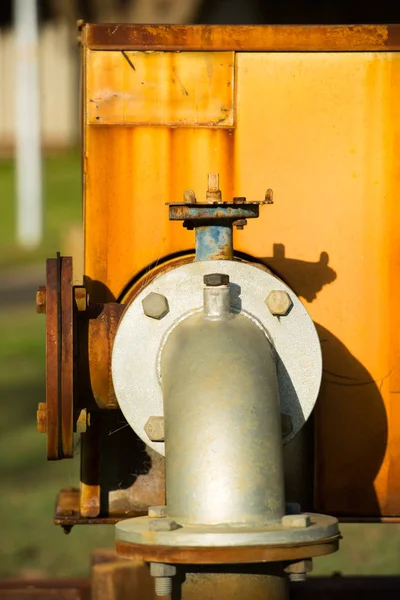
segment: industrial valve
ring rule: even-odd
[[[88,418],[97,419],[95,407],[76,394],[75,378],[83,380],[84,358],[94,344],[105,347],[102,368],[110,368],[113,396],[130,427],[146,447],[165,459],[165,503],[149,506],[146,515],[120,520],[116,526],[116,548],[121,556],[138,558],[150,564],[158,595],[170,594],[174,575],[179,572],[189,578],[203,565],[218,565],[219,573],[238,568],[245,586],[244,565],[252,564],[261,577],[260,595],[275,582],[277,598],[283,598],[289,566],[337,549],[339,535],[337,518],[302,512],[286,501],[284,485],[283,446],[296,436],[310,415],[318,395],[322,370],[320,344],[312,321],[294,292],[262,265],[234,257],[233,226],[258,217],[260,205],[272,203],[271,191],[261,203],[240,198],[223,201],[217,175],[211,174],[205,201],[197,200],[193,192],[185,193],[183,202],[169,204],[169,219],[182,221],[185,227],[195,232],[195,253],[182,264],[146,276],[124,305],[91,306],[84,287],[73,288],[70,259],[49,260],[46,293],[48,382],[46,412],[49,458],[70,457],[73,430],[90,433]],[[98,338],[98,317],[107,332],[106,340]],[[92,388],[96,390],[96,370],[90,360],[86,367],[92,370]],[[60,352],[62,361],[54,374],[52,368]],[[98,396],[94,396],[98,412],[102,408]]]

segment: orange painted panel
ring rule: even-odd
[[[396,399],[400,391],[399,368],[400,342],[399,236],[396,225],[400,220],[398,197],[400,193],[400,107],[397,101],[400,91],[400,55],[396,53],[287,53],[239,52],[235,57],[233,125],[229,128],[132,124],[130,117],[116,125],[85,125],[85,272],[91,286],[92,299],[100,301],[117,297],[133,276],[167,254],[193,248],[194,236],[177,223],[169,223],[165,202],[180,200],[185,189],[194,189],[199,197],[205,192],[207,172],[219,172],[224,197],[235,195],[260,200],[269,186],[274,189],[275,205],[263,207],[261,218],[235,234],[235,248],[264,260],[304,301],[320,333],[324,362],[324,377],[316,415],[316,508],[324,512],[355,516],[400,515],[400,406]],[[212,93],[222,101],[224,91],[213,89]],[[148,99],[150,113],[155,105]],[[201,85],[213,85],[206,78]],[[193,107],[193,124],[197,117]]]
[[[234,52],[183,53],[111,51],[104,52],[88,51],[87,58],[87,93],[86,102],[87,120],[89,124],[139,124],[193,126],[233,126],[234,62]]]

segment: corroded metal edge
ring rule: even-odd
[[[235,26],[207,25],[145,25],[123,24],[85,24],[81,29],[82,45],[94,50],[128,50],[193,51],[371,51],[400,51],[400,25],[280,25],[276,26],[266,25],[239,25]]]
[[[116,540],[116,550],[119,556],[126,558],[133,558],[149,562],[161,562],[185,564],[237,564],[294,560],[326,555],[338,551],[340,535],[338,535],[316,542],[305,544],[294,544],[273,546],[189,547],[159,546],[137,544]]]
[[[77,488],[66,488],[61,490],[57,496],[54,517],[54,525],[60,525],[66,528],[70,528],[75,525],[100,524],[114,525],[125,518],[138,517],[143,516],[147,514],[147,508],[143,509],[130,510],[129,513],[125,510],[119,514],[115,514],[112,516],[84,516],[81,512],[80,505],[81,491]]]

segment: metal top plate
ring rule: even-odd
[[[203,275],[217,272],[229,275],[232,295],[232,307],[249,317],[265,329],[276,352],[281,412],[291,416],[293,430],[284,438],[284,443],[289,442],[300,430],[310,415],[318,396],[322,372],[322,360],[319,340],[313,322],[297,296],[281,281],[269,273],[248,263],[224,260],[194,262],[173,269],[156,278],[140,292],[126,310],[120,322],[114,342],[112,358],[112,373],[114,389],[121,409],[128,422],[144,443],[164,456],[164,443],[151,441],[143,429],[150,416],[163,416],[162,390],[158,370],[160,351],[170,331],[184,318],[203,308]],[[271,315],[264,300],[272,290],[286,290],[294,304],[286,316],[278,317]],[[168,299],[169,311],[161,320],[149,318],[143,313],[142,300],[151,292],[162,294]]]

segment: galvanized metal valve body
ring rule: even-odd
[[[164,401],[165,437],[167,463],[166,468],[167,510],[170,517],[191,524],[247,524],[258,525],[280,521],[285,509],[279,395],[274,354],[266,333],[248,318],[231,310],[229,278],[225,275],[204,276],[204,281],[213,283],[204,287],[204,310],[181,322],[170,335],[163,349],[161,361],[161,377]],[[221,285],[213,285],[219,278]]]

